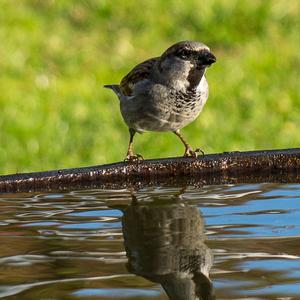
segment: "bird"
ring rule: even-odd
[[[197,153],[201,152],[204,153],[201,149],[194,150],[181,134],[180,130],[187,125],[194,121],[200,113],[208,98],[209,89],[205,74],[207,68],[216,62],[216,57],[204,43],[190,40],[177,42],[164,51],[161,56],[148,59],[137,65],[121,80],[120,84],[105,85],[104,87],[113,90],[119,99],[120,103],[120,110],[123,118],[129,129],[129,142],[125,161],[133,161],[144,159],[140,154],[134,154],[133,149],[133,140],[136,133],[142,133],[146,131],[165,132],[173,132],[181,141],[185,146],[184,156],[189,157],[197,157]]]

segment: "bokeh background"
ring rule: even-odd
[[[194,147],[200,147],[207,153],[230,151],[298,147],[300,143],[299,125],[300,107],[300,0],[151,0],[79,0],[75,1],[67,0],[0,0],[0,174],[84,166],[120,161],[124,158],[128,141],[128,131],[120,115],[118,100],[112,92],[103,88],[104,84],[117,83],[136,64],[152,56],[158,56],[171,44],[185,39],[199,40],[209,45],[219,61],[208,70],[207,75],[210,86],[210,97],[200,117],[182,131]],[[177,137],[170,133],[146,133],[136,137],[134,150],[148,158],[182,155],[184,149]]]

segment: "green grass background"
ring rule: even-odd
[[[119,112],[118,100],[111,91],[102,88],[103,84],[117,83],[135,64],[152,56],[158,56],[173,43],[185,39],[199,40],[209,45],[219,61],[208,70],[207,75],[210,87],[210,97],[200,117],[182,131],[194,147],[200,147],[207,153],[228,151],[299,147],[300,79],[300,0],[294,0],[150,0],[88,0],[84,1],[56,0],[1,0],[0,7],[0,174],[84,166],[123,160],[128,140],[128,132]],[[177,156],[183,154],[183,147],[175,135],[168,133],[147,133],[136,136],[134,150],[147,158]]]

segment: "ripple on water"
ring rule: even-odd
[[[0,298],[17,295],[23,299],[42,299],[52,295],[58,299],[138,299],[168,299],[166,293],[178,299],[193,299],[190,292],[205,288],[215,293],[218,299],[300,299],[300,185],[296,184],[254,184],[193,187],[149,187],[136,191],[124,190],[78,190],[62,193],[1,195],[0,230],[1,245],[0,250]],[[207,275],[212,279],[211,287]]]

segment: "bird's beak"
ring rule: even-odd
[[[216,58],[215,55],[208,51],[206,52],[205,52],[202,58],[202,63],[205,65],[209,66],[216,62]]]
[[[214,63],[216,62],[216,58],[209,50],[205,50],[201,52],[196,63],[197,64],[197,68],[200,69],[208,67]]]

